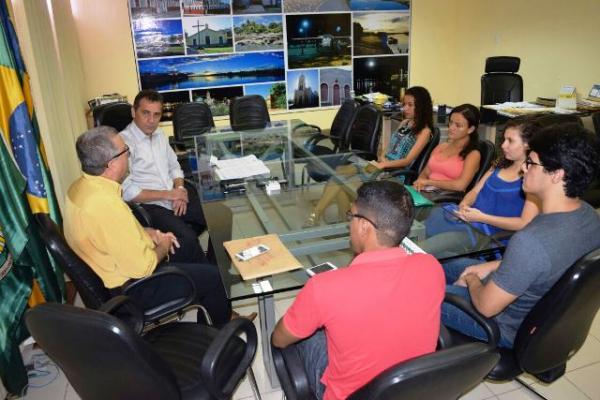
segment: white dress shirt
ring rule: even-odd
[[[138,128],[133,120],[120,134],[130,149],[129,164],[129,174],[122,184],[124,201],[130,201],[140,194],[143,189],[152,190],[173,190],[173,180],[184,176],[175,154],[162,130],[158,128],[152,135],[147,135]],[[155,200],[147,203],[158,205],[172,210],[172,202],[168,200]]]

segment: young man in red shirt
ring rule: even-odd
[[[411,196],[401,184],[389,180],[364,183],[357,192],[358,196],[349,213],[351,247],[356,255],[351,264],[346,268],[319,274],[309,280],[285,315],[278,323],[273,334],[273,345],[283,348],[296,343],[308,374],[311,387],[319,399],[344,399],[385,369],[401,361],[434,351],[439,333],[441,303],[443,299],[445,278],[440,264],[433,256],[426,254],[408,255],[399,245],[410,229],[415,215]]]

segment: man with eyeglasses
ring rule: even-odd
[[[501,347],[512,348],[518,328],[528,313],[537,302],[578,259],[600,246],[600,218],[594,209],[579,199],[599,171],[599,150],[597,140],[592,133],[577,124],[559,124],[542,129],[529,143],[530,153],[523,165],[523,189],[540,199],[543,211],[523,229],[512,236],[502,260],[467,267],[454,285],[449,285],[446,291],[466,297],[480,313],[487,317],[493,317],[499,326],[501,338],[499,343]],[[453,306],[445,303],[442,308],[442,323],[469,336],[485,339],[486,335],[477,323]]]
[[[233,315],[216,265],[193,263],[168,263],[169,255],[173,255],[179,246],[176,236],[170,232],[165,232],[152,228],[142,228],[121,196],[121,183],[127,174],[129,149],[120,135],[111,127],[102,126],[87,131],[77,139],[76,149],[84,174],[70,186],[65,200],[64,221],[64,235],[72,250],[89,265],[113,294],[119,294],[122,286],[149,275],[170,264],[184,270],[194,281],[197,296],[196,303],[204,305],[216,325],[225,324]],[[173,288],[169,281],[162,280],[153,287],[146,285],[143,293],[136,293],[138,304],[149,306],[161,304],[170,299]]]
[[[182,262],[202,262],[207,261],[198,241],[198,237],[207,227],[198,196],[195,190],[188,191],[184,184],[184,176],[175,154],[159,125],[162,115],[163,99],[161,94],[153,90],[143,90],[136,96],[132,109],[133,120],[120,134],[131,150],[130,165],[130,173],[123,183],[123,198],[140,204],[148,213],[152,220],[152,226],[163,231],[174,232],[180,245],[171,258],[175,261]]]
[[[441,266],[433,256],[426,254],[407,254],[399,245],[410,230],[414,216],[414,209],[410,193],[400,184],[389,180],[364,183],[358,190],[356,200],[348,214],[351,246],[356,256],[348,267],[319,274],[311,278],[300,292],[292,305],[278,323],[272,335],[273,344],[278,347],[297,346],[309,378],[311,389],[319,399],[344,399],[388,367],[404,360],[434,351],[439,333],[440,312],[445,280]]]

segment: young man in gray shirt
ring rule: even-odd
[[[517,330],[528,313],[538,301],[579,258],[600,247],[600,217],[593,208],[579,199],[593,179],[598,174],[600,153],[597,140],[593,134],[577,124],[562,124],[548,127],[537,134],[529,143],[531,152],[523,165],[523,190],[540,198],[543,211],[523,229],[514,235],[509,243],[502,261],[496,261],[467,267],[453,285],[448,285],[445,291],[461,295],[470,300],[476,309],[486,317],[493,317],[499,326],[501,335],[500,346],[512,348]],[[444,303],[442,310],[442,324],[473,337],[485,339],[486,335],[479,325],[455,307]]]

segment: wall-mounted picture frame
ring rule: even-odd
[[[229,87],[211,88],[193,90],[191,93],[192,97],[192,101],[206,103],[209,107],[213,116],[225,116],[229,114],[229,106],[232,99],[244,95],[244,91],[242,86],[227,86]]]
[[[137,58],[149,58],[167,56],[185,55],[185,51],[182,25],[181,20],[140,19],[133,21],[133,31]]]
[[[366,56],[396,54],[408,54],[409,44],[410,18],[408,12],[388,12],[384,13],[380,12],[362,12],[353,14],[353,42],[354,56]]]
[[[140,89],[155,89],[172,99],[171,103],[208,97],[216,114],[224,113],[224,105],[232,95],[259,94],[265,98],[271,113],[339,106],[345,99],[371,91],[381,91],[399,99],[402,88],[408,87],[408,64],[411,4],[406,0],[128,0]],[[303,74],[303,84],[298,83]],[[169,119],[168,111],[163,118]]]
[[[380,92],[393,97],[399,101],[402,91],[408,87],[408,55],[364,57],[354,59],[353,69],[354,79],[354,87],[356,95],[366,94],[372,92]]]
[[[197,57],[192,56],[143,60],[138,61],[141,85],[143,89],[152,89],[160,91],[182,89],[193,89],[220,86],[233,86],[254,83],[268,82],[285,80],[285,74],[283,52],[265,52],[263,53],[247,53]]]
[[[251,95],[256,94],[262,96],[265,100],[270,111],[283,111],[287,110],[286,91],[286,82],[276,82],[274,83],[263,84],[245,85],[244,88],[244,95]]]
[[[231,21],[231,17],[213,16],[206,16],[204,17],[187,17],[183,18],[183,27],[185,39],[186,50],[188,55],[197,54],[212,54],[229,53],[233,52],[233,38]]]
[[[140,19],[161,18],[181,18],[180,0],[129,0],[129,4],[132,20]]]
[[[233,16],[234,43],[236,52],[258,51],[271,50],[282,50],[284,45],[283,30],[283,23],[281,15],[256,15],[252,16]]]
[[[319,106],[319,101],[318,90],[319,84],[318,69],[309,69],[307,70],[302,70],[288,71],[287,76],[287,85],[288,107],[290,110],[295,109],[314,108]]]
[[[351,13],[325,13],[323,14],[295,14],[286,16],[287,40],[287,60],[289,69],[342,66],[351,65]]]

